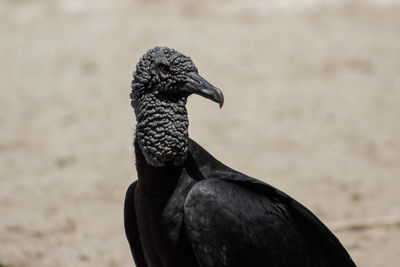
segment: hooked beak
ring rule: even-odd
[[[198,73],[193,72],[188,75],[188,77],[187,81],[184,87],[184,90],[190,93],[197,94],[209,99],[217,103],[219,103],[220,108],[223,106],[224,100],[223,94],[220,89],[219,89],[208,82],[208,81],[201,77]]]

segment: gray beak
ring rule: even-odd
[[[209,99],[217,103],[219,103],[220,108],[223,106],[224,100],[223,94],[220,89],[219,89],[211,84],[197,73],[192,72],[188,76],[187,82],[186,83],[184,87],[184,90],[192,94],[197,94],[204,97]]]

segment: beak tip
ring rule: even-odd
[[[218,101],[220,109],[221,109],[224,103],[224,97],[221,91],[218,89],[218,90],[220,94],[219,101]]]
[[[220,109],[221,109],[224,103],[223,99],[220,103],[219,101],[219,105]]]

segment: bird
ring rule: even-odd
[[[246,175],[227,166],[215,158],[188,136],[188,115],[186,107],[187,98],[191,95],[199,95],[217,103],[222,107],[224,100],[223,92],[201,76],[191,58],[171,48],[158,46],[147,51],[140,59],[133,74],[130,97],[136,120],[136,127],[133,142],[137,174],[137,180],[130,185],[126,193],[124,205],[124,222],[125,232],[135,265],[139,267],[160,267],[261,266],[300,266],[317,267],[338,266],[343,267],[356,266],[349,254],[334,234],[309,210],[287,194],[268,184]]]

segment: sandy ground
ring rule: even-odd
[[[90,266],[132,266],[131,255],[124,235],[122,211],[125,189],[136,177],[131,143],[135,121],[129,98],[131,74],[138,59],[146,50],[157,45],[167,45],[190,55],[204,77],[223,90],[226,103],[221,110],[213,103],[199,97],[189,99],[190,135],[218,158],[234,168],[264,180],[290,194],[315,212],[325,222],[334,228],[335,222],[400,214],[400,7],[385,1],[318,1],[262,1],[157,1],[5,0],[0,2],[0,75],[1,79],[0,126],[0,266],[39,266],[43,267]],[[400,266],[400,227],[391,226],[360,230],[336,231],[337,235],[359,266]]]

